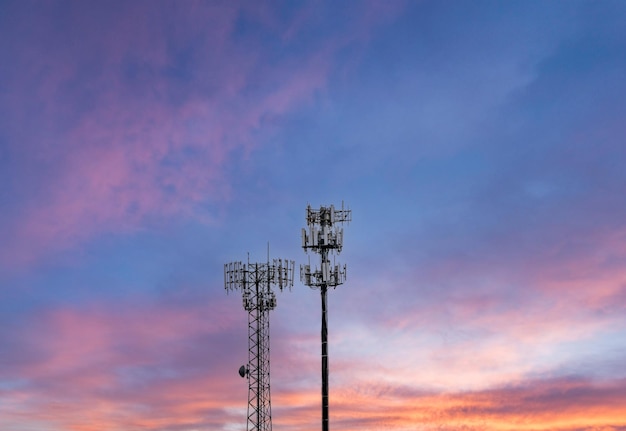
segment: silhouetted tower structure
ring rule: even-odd
[[[247,415],[247,431],[271,431],[270,366],[270,337],[269,312],[276,307],[276,296],[272,290],[272,285],[278,286],[281,291],[286,288],[290,289],[293,285],[294,271],[295,266],[294,261],[275,259],[270,265],[268,252],[268,263],[250,263],[249,258],[247,264],[240,261],[226,264],[224,270],[225,288],[227,292],[241,289],[244,309],[248,312],[248,366],[240,366],[239,373],[241,377],[247,377],[249,382]]]
[[[351,221],[351,210],[345,210],[342,201],[342,209],[336,210],[333,205],[327,207],[321,206],[319,210],[312,209],[308,204],[306,211],[306,220],[308,229],[302,228],[302,246],[305,252],[312,251],[321,255],[320,267],[311,270],[311,264],[300,266],[300,276],[303,283],[311,288],[320,289],[321,295],[322,319],[321,326],[322,360],[321,364],[322,380],[322,431],[329,431],[329,423],[328,400],[329,395],[328,380],[328,348],[327,315],[327,291],[329,287],[335,288],[345,282],[346,276],[346,266],[333,263],[329,261],[329,254],[340,253],[343,245],[343,228],[338,228],[338,224]]]

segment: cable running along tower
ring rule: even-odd
[[[247,264],[240,261],[226,264],[224,270],[225,288],[227,292],[241,289],[244,309],[248,312],[248,364],[239,368],[240,377],[247,377],[249,385],[248,394],[247,419],[247,431],[271,431],[270,368],[270,339],[269,312],[276,307],[276,296],[272,289],[272,285],[278,286],[281,291],[286,288],[291,289],[293,285],[294,267],[294,261],[276,259],[270,264],[268,251],[268,263],[250,263],[249,258]]]
[[[344,209],[342,201],[342,209],[336,210],[333,205],[327,207],[321,206],[319,210],[312,209],[308,204],[306,211],[306,220],[308,229],[302,228],[302,246],[305,252],[312,251],[320,255],[321,261],[320,267],[311,270],[311,264],[300,266],[300,273],[301,281],[306,285],[314,289],[319,289],[321,293],[322,318],[321,327],[322,360],[321,364],[322,382],[322,431],[329,431],[328,392],[328,348],[327,315],[327,291],[329,287],[335,288],[345,282],[346,276],[346,266],[337,264],[333,261],[332,266],[328,254],[340,253],[343,245],[343,228],[338,228],[338,224],[351,221],[351,210]]]

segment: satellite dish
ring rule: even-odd
[[[247,371],[246,367],[243,365],[239,368],[238,372],[239,374],[242,378],[246,376]]]

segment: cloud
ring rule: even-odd
[[[53,250],[69,249],[105,232],[131,232],[149,225],[151,221],[175,217],[194,218],[212,222],[231,198],[230,181],[236,165],[262,143],[255,139],[255,132],[271,125],[273,119],[297,109],[325,88],[337,50],[355,38],[336,31],[320,45],[300,39],[308,29],[291,29],[288,40],[264,47],[256,44],[254,36],[275,38],[285,25],[270,8],[194,3],[183,8],[172,4],[155,8],[145,2],[131,5],[119,4],[105,11],[74,4],[53,13],[35,15],[33,24],[26,11],[14,5],[15,22],[5,31],[14,37],[7,48],[15,50],[14,68],[3,72],[9,85],[0,102],[13,108],[1,124],[14,162],[22,168],[21,180],[11,182],[14,192],[24,197],[4,219],[10,224],[8,245],[2,251],[3,261],[18,265],[30,264]],[[244,19],[260,34],[247,35],[238,25]],[[377,20],[358,21],[363,32]],[[290,58],[274,54],[282,51],[298,53]],[[304,43],[303,49],[295,52],[292,47]]]
[[[588,429],[622,430],[626,425],[624,413],[624,381],[596,382],[577,377],[529,380],[518,384],[471,392],[429,392],[402,385],[381,385],[363,375],[363,380],[357,384],[335,387],[331,390],[331,423],[341,427],[404,430],[424,429],[429,430],[552,430],[573,431]],[[309,405],[290,405],[289,398],[280,393],[276,398],[276,422],[295,430],[311,429],[320,419],[313,413],[319,407],[311,401]],[[301,403],[307,401],[293,394],[293,399]]]
[[[41,31],[25,42],[29,48],[16,62],[16,70],[29,69],[39,73],[12,76],[12,89],[4,102],[13,106],[7,139],[18,154],[17,140],[25,150],[33,152],[40,161],[29,161],[25,168],[37,169],[39,163],[47,167],[43,173],[28,170],[25,174],[34,176],[39,184],[38,198],[23,205],[10,235],[11,251],[5,250],[2,257],[14,262],[27,262],[50,249],[64,248],[80,243],[102,231],[132,230],[146,222],[145,218],[189,214],[197,204],[210,200],[228,200],[228,184],[222,180],[226,161],[233,150],[247,141],[251,130],[258,126],[265,109],[255,101],[245,106],[234,102],[245,86],[251,65],[241,56],[233,55],[234,44],[228,39],[237,14],[227,8],[187,17],[188,29],[164,35],[158,29],[167,18],[153,13],[136,29],[130,21],[106,14],[114,28],[99,35],[87,29],[70,47],[62,43],[74,33],[81,33],[94,16],[79,7],[57,21],[67,25],[66,30],[50,29],[51,23],[37,16],[51,34]],[[285,109],[291,101],[307,95],[306,85],[293,95],[287,90],[280,98],[272,94],[275,112]],[[221,27],[195,25],[208,16]],[[46,130],[45,134],[27,127],[33,120]],[[193,64],[187,64],[179,57],[189,51]],[[202,37],[201,46],[189,46],[193,37]],[[88,54],[91,49],[103,49],[98,58]],[[205,93],[208,83],[214,87],[210,95]],[[119,42],[132,39],[130,46]],[[35,103],[40,103],[41,109],[34,109]],[[91,70],[92,61],[98,72]]]
[[[77,430],[114,429],[184,429],[191,422],[194,426],[223,424],[235,420],[230,410],[236,410],[245,391],[244,385],[237,391],[235,383],[239,383],[230,357],[236,352],[245,355],[245,333],[238,333],[240,318],[235,320],[221,301],[195,307],[144,303],[102,304],[83,307],[66,307],[51,309],[21,318],[23,324],[2,333],[2,345],[12,345],[11,353],[1,371],[3,404],[0,424],[10,429],[20,423],[41,424],[47,429]]]
[[[237,244],[254,240],[256,232],[291,229],[293,205],[306,191],[328,203],[328,194],[343,193],[355,212],[340,261],[348,263],[349,281],[330,295],[331,409],[333,423],[347,428],[406,429],[623,429],[625,291],[623,205],[622,45],[621,14],[607,21],[610,5],[588,22],[575,4],[565,7],[516,6],[496,13],[483,3],[450,11],[436,3],[394,6],[322,5],[323,14],[314,7],[188,3],[121,3],[102,6],[72,4],[33,15],[11,3],[11,22],[1,17],[0,53],[13,61],[0,62],[0,106],[10,107],[0,121],[1,270],[21,265],[29,274],[6,279],[1,289],[13,292],[0,319],[0,343],[2,347],[0,428],[65,430],[178,430],[243,428],[247,384],[235,374],[245,357],[245,322],[239,299],[195,301],[178,292],[178,301],[137,299],[128,279],[145,291],[216,275],[209,269]],[[313,429],[319,422],[319,296],[283,297],[272,321],[272,384],[275,425],[297,430]],[[112,233],[130,239],[81,265],[50,272],[38,264],[65,251],[74,252]],[[177,224],[196,221],[218,227],[155,240],[132,239],[142,229],[176,231]],[[309,184],[323,163],[327,178]],[[256,222],[225,225],[225,216]],[[295,242],[302,222],[299,205]]]
[[[209,304],[165,301],[153,302],[141,300],[46,309],[3,326],[2,345],[12,347],[7,366],[3,367],[3,397],[7,402],[2,424],[10,429],[13,423],[41,423],[47,429],[71,430],[120,429],[192,429],[203,426],[217,427],[243,423],[247,384],[236,375],[236,364],[245,357],[245,320],[239,302],[227,297]],[[504,343],[499,339],[482,338],[480,333],[452,335],[437,346],[427,332],[383,330],[384,334],[357,331],[357,325],[338,322],[334,313],[331,328],[331,402],[333,423],[345,425],[413,429],[416,423],[446,429],[517,429],[521,428],[574,430],[573,424],[588,426],[623,426],[620,400],[623,383],[618,379],[597,382],[586,378],[529,378],[527,370],[539,371],[536,363],[521,371],[506,368],[517,364],[527,347],[515,347],[516,337]],[[275,424],[304,430],[312,427],[319,419],[319,342],[317,330],[306,331],[304,327],[291,334],[284,319],[273,321],[272,381]],[[507,332],[504,319],[493,324]],[[433,376],[439,382],[438,389],[428,383]],[[477,389],[465,392],[456,389],[465,386]],[[473,332],[471,321],[462,328]],[[572,418],[556,412],[566,411]]]
[[[331,335],[333,339],[333,364],[341,370],[367,374],[378,380],[395,384],[409,380],[413,385],[440,390],[477,390],[510,382],[520,382],[537,373],[585,372],[589,376],[617,375],[611,359],[625,348],[619,332],[624,326],[624,281],[626,277],[622,264],[624,249],[620,235],[601,225],[579,233],[576,240],[586,245],[580,248],[542,249],[542,240],[554,234],[553,226],[537,223],[529,232],[538,241],[523,243],[494,235],[478,235],[449,242],[444,236],[440,244],[421,241],[407,241],[426,250],[415,252],[415,245],[407,245],[398,257],[372,271],[366,260],[352,268],[348,282],[331,294]],[[572,237],[566,231],[552,238],[568,242]],[[362,234],[351,226],[348,235]],[[432,245],[441,248],[435,253],[428,249]],[[441,370],[456,370],[452,374]]]

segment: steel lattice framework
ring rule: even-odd
[[[279,259],[274,259],[270,265],[269,258],[267,263],[251,263],[233,262],[225,265],[224,271],[225,287],[226,291],[241,290],[244,308],[248,313],[248,365],[240,368],[239,372],[242,377],[246,376],[249,382],[247,416],[247,431],[271,431],[270,366],[270,329],[269,312],[276,307],[276,296],[272,289],[272,285],[278,286],[281,291],[286,288],[293,287],[294,261]]]
[[[344,209],[342,202],[342,207],[339,211],[332,205],[328,207],[321,206],[319,210],[313,209],[308,205],[306,211],[306,220],[308,229],[302,228],[302,246],[306,253],[311,250],[321,256],[321,265],[311,270],[311,264],[300,266],[300,273],[301,281],[306,285],[315,289],[319,288],[321,293],[322,309],[321,340],[322,344],[322,362],[321,366],[322,380],[322,431],[329,431],[329,420],[328,353],[327,309],[327,291],[329,287],[335,288],[345,282],[346,276],[346,267],[330,262],[328,254],[340,253],[343,246],[343,229],[337,226],[351,221],[351,210]]]

